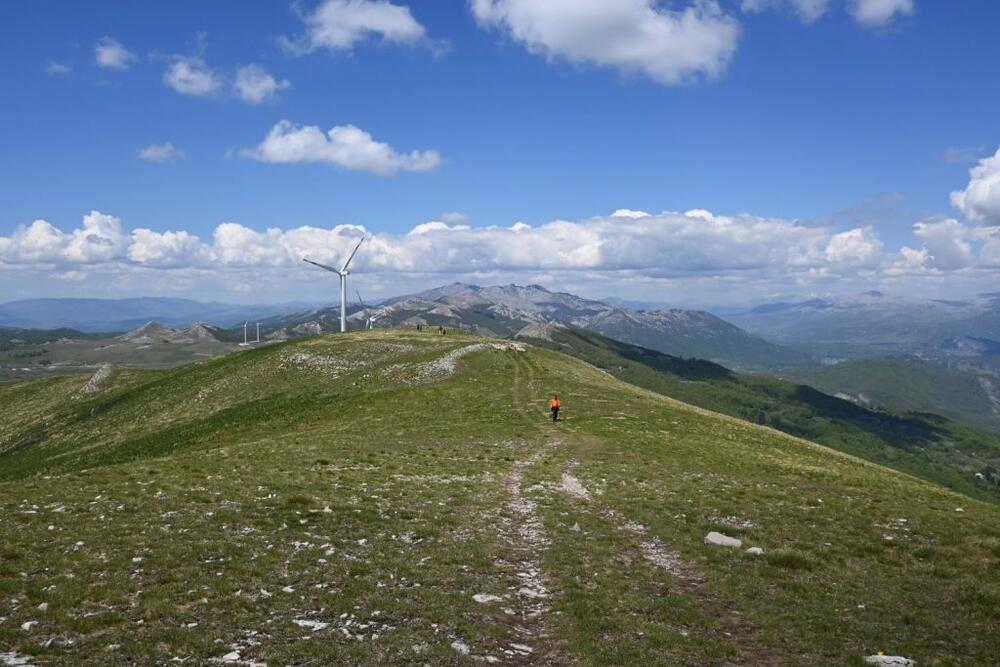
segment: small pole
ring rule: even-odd
[[[247,337],[247,328],[248,322],[244,322],[244,345],[247,345],[248,342]]]

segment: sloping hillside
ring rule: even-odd
[[[69,377],[0,385],[0,601],[0,644],[15,659],[31,657],[40,664],[231,663],[301,664],[854,664],[879,651],[905,655],[923,664],[989,664],[1000,650],[995,628],[1000,619],[1000,508],[768,429],[685,405],[620,381],[570,356],[515,342],[410,331],[378,331],[272,345],[169,371],[119,371],[96,394],[80,395],[85,378]],[[554,390],[563,396],[564,422],[548,422],[544,402]],[[709,530],[742,539],[740,549],[706,544]]]
[[[776,379],[735,373],[719,365],[696,359],[683,359],[606,338],[592,332],[576,328],[552,327],[545,329],[526,329],[517,337],[578,357],[628,382],[698,406],[771,427],[936,482],[976,497],[1000,501],[1000,436],[932,414],[912,412],[897,413],[871,408],[818,391],[812,387]]]
[[[949,367],[914,357],[899,357],[879,359],[854,360],[830,365],[805,365],[784,370],[783,374],[831,393],[841,393],[860,403],[887,407],[899,410],[931,412],[1000,432],[1000,392],[994,384],[998,381],[995,376],[962,368]]]

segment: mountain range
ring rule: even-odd
[[[750,332],[782,344],[845,344],[876,347],[901,346],[905,348],[934,347],[951,338],[976,337],[993,341],[1000,340],[1000,293],[985,293],[973,298],[960,300],[921,300],[890,296],[877,291],[870,291],[851,297],[833,299],[823,298],[764,304],[743,313],[730,315],[727,319]]]
[[[378,327],[428,325],[470,329],[487,336],[511,336],[530,324],[561,324],[585,328],[622,341],[643,346],[680,357],[694,357],[722,362],[735,367],[748,368],[811,362],[811,355],[771,343],[705,311],[676,309],[638,310],[583,298],[564,292],[553,292],[539,285],[512,285],[483,287],[461,283],[454,283],[418,293],[389,299],[368,309],[352,306],[348,320],[351,327],[361,329],[368,316],[374,317]],[[291,337],[297,334],[337,330],[339,326],[339,309],[326,308],[293,315],[271,318],[262,322],[262,329]]]
[[[97,299],[53,298],[20,300],[0,304],[0,327],[45,329],[70,328],[85,332],[119,332],[133,329],[150,321],[157,321],[169,326],[186,327],[198,321],[211,322],[219,326],[230,327],[248,320],[253,321],[278,314],[301,311],[308,304],[296,303],[269,305],[246,305],[215,302],[203,302],[187,299],[160,297],[140,297],[124,299]]]

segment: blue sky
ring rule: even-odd
[[[0,300],[46,295],[128,296],[155,293],[249,301],[321,296],[325,283],[292,263],[300,253],[336,261],[361,227],[376,237],[357,260],[360,283],[377,296],[456,279],[483,282],[531,281],[599,296],[612,294],[688,304],[879,288],[902,294],[966,295],[996,285],[1000,256],[1000,132],[996,63],[1000,61],[1000,5],[989,0],[748,0],[725,2],[478,0],[474,2],[339,0],[300,2],[54,2],[4,3],[0,124]],[[244,74],[254,84],[241,93],[234,84]],[[335,141],[322,135],[333,128],[348,128]],[[652,213],[612,216],[619,209]],[[952,192],[967,192],[957,206]]]

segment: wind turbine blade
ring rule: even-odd
[[[348,266],[366,237],[362,236],[344,263],[341,269],[341,273],[347,271]]]
[[[356,292],[360,304],[366,313],[368,309],[363,300],[358,289]]]
[[[311,264],[331,272],[338,273],[342,273],[335,268],[304,258],[303,259],[304,262]]]

